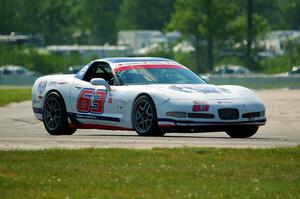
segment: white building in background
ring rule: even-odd
[[[156,30],[123,30],[125,31],[120,31],[118,34],[118,45],[123,45],[128,46],[132,53],[138,55],[143,55],[147,53],[152,52],[159,50],[168,50],[171,43],[172,44],[179,36],[180,38],[180,33],[176,32],[170,32],[165,34],[160,31]]]
[[[87,57],[96,56],[100,58],[109,57],[118,57],[127,56],[129,55],[129,51],[128,47],[124,46],[120,46],[102,45],[50,45],[45,48],[47,52],[52,53],[67,55],[71,55],[73,53],[77,53],[84,57]]]
[[[290,30],[278,30],[276,31],[271,31],[267,33],[264,37],[260,39],[258,43],[261,48],[261,50],[259,53],[260,56],[265,57],[279,56],[284,54],[284,52],[286,49],[286,43],[289,41],[296,42],[300,41],[300,31]]]
[[[187,53],[194,52],[195,50],[195,49],[189,41],[185,40],[184,40],[173,47],[173,52],[178,52]]]
[[[124,31],[120,31],[118,34],[118,40],[117,44],[120,45],[125,45],[129,47],[134,51],[137,51],[144,48],[147,48],[154,44],[158,44],[167,45],[167,39],[165,35],[162,32],[154,30],[126,30]]]
[[[1,35],[0,33],[0,44],[6,44],[23,45],[32,45],[37,47],[41,47],[44,46],[44,38],[43,34],[41,34],[29,35],[12,32],[8,35]]]

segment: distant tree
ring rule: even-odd
[[[98,44],[111,43],[115,43],[117,31],[116,28],[116,23],[118,16],[118,8],[122,1],[123,0],[68,0],[64,1],[50,0],[32,0],[28,1],[20,0],[0,0],[0,17],[4,20],[0,20],[0,33],[5,34],[12,32],[17,32],[29,34],[43,33],[45,38],[46,44],[59,44],[82,43]]]
[[[39,1],[35,0],[35,4],[33,3],[31,6],[35,7],[35,13],[31,14],[35,16],[36,21],[39,26],[39,28],[36,32],[40,31],[44,33],[45,37],[47,43],[52,44],[60,44],[69,43],[70,37],[72,33],[72,29],[71,28],[73,24],[74,18],[70,15],[72,8],[72,1],[59,1],[55,0]],[[34,24],[30,27],[34,30]]]
[[[85,0],[81,2],[83,10],[82,9],[83,13],[79,16],[82,17],[79,29],[82,33],[86,33],[89,39],[88,43],[95,44],[116,43],[117,29],[116,24],[118,17],[119,11],[119,7],[123,0]]]
[[[296,30],[300,28],[300,11],[299,13],[300,5],[300,0],[290,0],[286,1],[282,0],[252,0],[253,2],[253,12],[254,16],[255,14],[260,16],[266,20],[272,30]],[[245,8],[247,4],[247,1],[240,1],[241,8]]]
[[[23,9],[24,2],[21,0],[0,0],[0,34],[8,34],[12,32],[15,32],[20,30],[19,27],[22,26],[23,19],[22,18],[22,13],[19,11]]]
[[[261,16],[269,24],[272,29],[280,29],[284,28],[282,26],[284,23],[286,26],[286,21],[284,21],[283,12],[280,10],[279,5],[282,1],[282,3],[289,4],[289,1],[279,0],[262,0],[264,1],[258,0],[253,0],[253,14],[256,15]],[[242,1],[242,7],[245,8],[247,7],[247,1]]]
[[[123,30],[137,29],[158,30],[162,30],[165,26],[168,21],[169,21],[171,13],[173,12],[173,6],[176,0],[123,0],[120,10],[120,14],[118,20],[118,29]]]
[[[253,67],[255,66],[253,47],[255,46],[255,41],[258,37],[263,35],[269,28],[268,20],[257,13],[261,13],[260,8],[258,8],[256,4],[257,0],[245,0],[240,3],[239,8],[239,13],[236,13],[236,17],[228,23],[228,32],[230,36],[231,48],[235,45],[236,46],[240,46],[239,49],[244,54],[243,59],[244,58],[243,62],[246,66]]]
[[[183,34],[188,36],[192,36],[193,40],[193,44],[196,50],[196,64],[199,72],[205,71],[204,64],[205,63],[201,63],[201,54],[202,52],[200,44],[201,40],[206,40],[206,45],[207,64],[209,72],[213,69],[214,61],[213,50],[215,41],[218,39],[223,39],[227,37],[227,29],[226,25],[229,21],[233,19],[233,15],[236,11],[236,7],[232,0],[227,1],[217,0],[191,0],[187,1],[183,0],[177,0],[175,6],[175,11],[168,26],[169,29],[178,30]]]
[[[300,11],[299,13],[300,7],[300,0],[295,0],[283,1],[277,0],[278,2],[279,12],[283,14],[281,16],[283,19],[283,23],[285,23],[281,25],[282,29],[285,29],[296,30],[300,29]]]
[[[0,32],[7,34],[11,32],[16,32],[28,34],[32,34],[43,33],[46,41],[46,43],[54,43],[56,44],[67,43],[70,37],[71,33],[71,28],[73,24],[74,18],[71,17],[70,12],[71,14],[72,4],[73,0],[64,1],[48,0],[42,0],[44,1],[36,0],[25,1],[23,0],[1,0],[0,13],[1,20],[0,25]]]
[[[247,65],[252,65],[252,50],[253,32],[253,0],[247,0],[247,40],[246,55],[245,57]]]
[[[218,43],[228,41],[226,37],[238,42],[246,40],[247,20],[246,21],[247,0],[240,1],[240,0],[178,0],[66,0],[62,1],[54,0],[0,0],[0,34],[8,34],[11,32],[16,32],[29,34],[44,33],[46,44],[69,44],[73,43],[86,44],[94,44],[115,43],[118,30],[131,29],[154,29],[163,30],[165,26],[176,28],[186,35],[192,35],[194,39],[193,43],[196,49],[198,54],[206,55],[206,63],[200,61],[198,55],[198,67],[202,64],[208,65],[210,69],[214,62],[214,52]],[[300,0],[252,0],[253,4],[253,26],[252,32],[254,41],[260,30],[266,30],[265,25],[269,24],[271,29],[291,29],[298,30],[300,27]],[[204,52],[196,45],[197,41],[206,40],[207,45]]]

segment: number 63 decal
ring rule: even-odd
[[[104,90],[98,90],[86,88],[84,89],[82,89],[79,95],[77,102],[77,108],[78,112],[82,112],[86,113],[90,112],[91,113],[101,113],[103,112],[103,108],[104,102],[106,98],[106,91]]]

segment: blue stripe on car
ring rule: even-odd
[[[77,119],[88,119],[103,120],[107,121],[120,122],[120,118],[115,117],[101,116],[86,114],[72,113],[68,113],[70,117],[71,116],[72,116],[76,118]]]
[[[104,116],[99,116],[86,114],[82,114],[68,113],[69,116],[72,116],[76,118],[85,119],[91,119],[102,120],[109,121],[120,122],[120,118]],[[33,112],[35,113],[42,114],[42,108],[39,108],[33,107]]]
[[[42,108],[39,108],[33,107],[33,112],[35,113],[42,114]]]

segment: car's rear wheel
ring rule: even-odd
[[[259,127],[257,126],[240,126],[236,127],[233,127],[227,130],[226,131],[226,132],[230,137],[235,138],[245,138],[253,136],[257,131]]]
[[[132,111],[132,120],[133,126],[137,133],[142,136],[163,136],[164,132],[158,127],[157,116],[155,105],[153,101],[149,96],[145,95],[141,95],[135,100]]]
[[[74,128],[70,128],[68,122],[68,118],[65,105],[63,99],[56,92],[52,92],[46,96],[46,99],[43,108],[43,122],[46,129],[49,134],[54,135],[71,135],[77,130]]]

